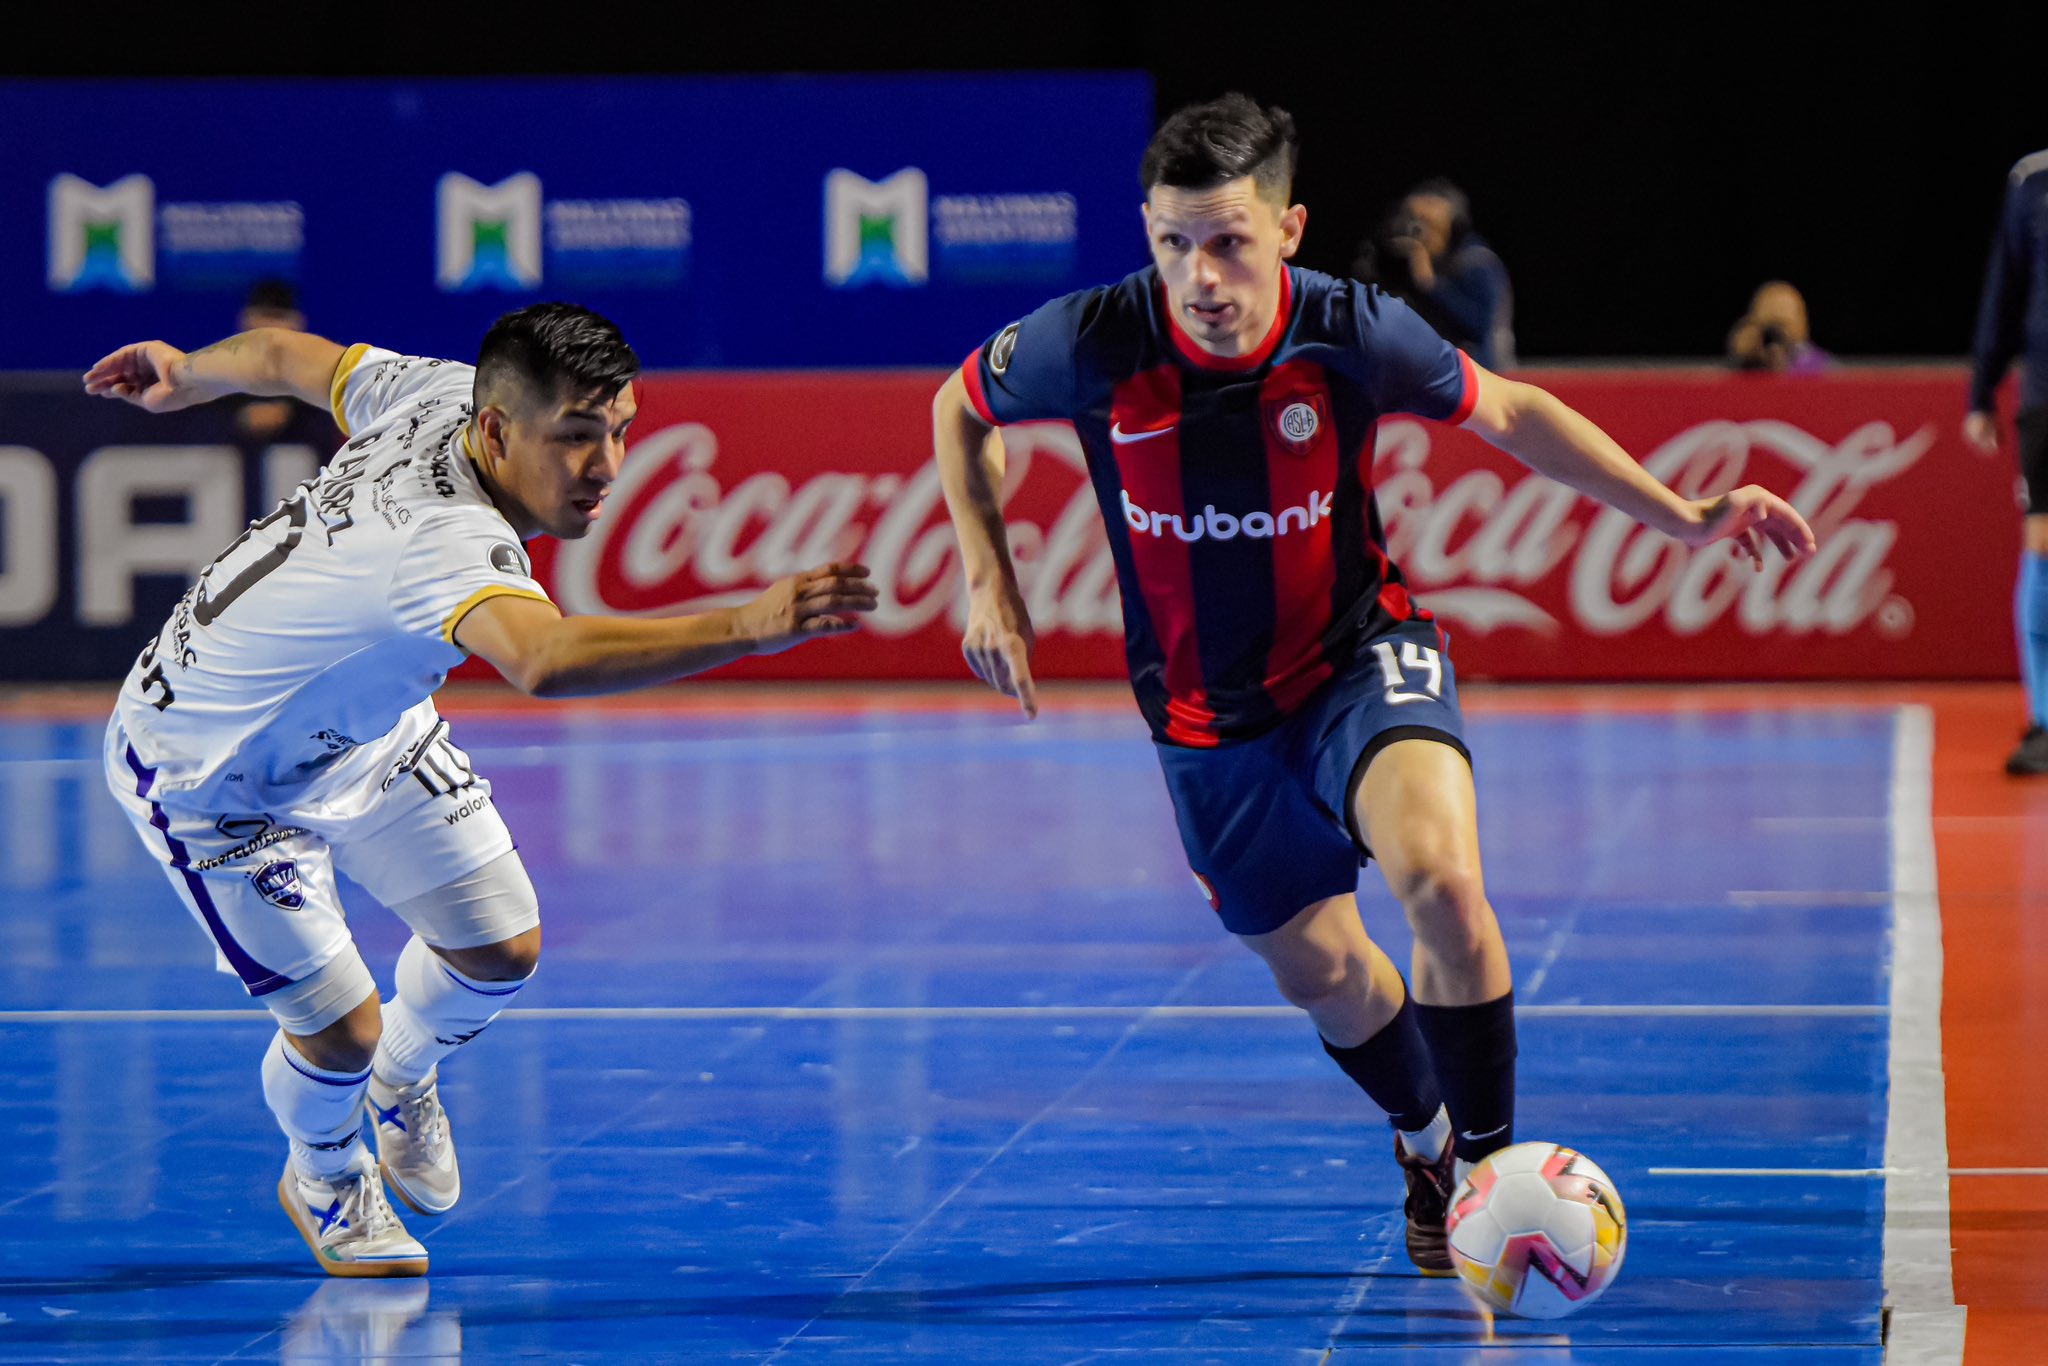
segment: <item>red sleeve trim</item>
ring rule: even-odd
[[[991,426],[1003,425],[994,414],[988,401],[981,376],[981,348],[977,347],[967,358],[961,368],[963,383],[973,407],[980,418]]]
[[[1461,425],[1468,420],[1476,408],[1479,395],[1479,378],[1474,362],[1461,350],[1457,350],[1459,360],[1463,393],[1455,410],[1446,420],[1448,424],[1455,426]]]

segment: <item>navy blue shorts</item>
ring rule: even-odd
[[[1277,929],[1313,902],[1354,891],[1368,851],[1349,829],[1351,793],[1371,757],[1396,740],[1422,737],[1450,745],[1468,758],[1452,665],[1436,623],[1421,620],[1404,623],[1366,643],[1356,664],[1324,685],[1276,729],[1251,740],[1204,749],[1161,744],[1156,747],[1192,872],[1227,930],[1244,936]]]

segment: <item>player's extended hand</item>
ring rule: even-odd
[[[859,615],[875,610],[878,593],[864,565],[834,563],[787,576],[770,585],[760,596],[738,608],[741,629],[757,654],[779,653],[810,639],[849,632],[857,627]]]
[[[1973,411],[1965,418],[1962,429],[1966,442],[1980,454],[1988,456],[1997,454],[1999,447],[1998,429],[1995,414],[1983,411]]]
[[[1029,661],[1036,637],[1026,607],[1013,586],[996,591],[972,594],[962,646],[963,656],[975,676],[1004,695],[1017,699],[1027,720],[1036,717],[1039,707]]]
[[[171,412],[220,397],[219,392],[190,380],[188,369],[181,364],[187,354],[161,341],[146,341],[125,346],[98,361],[83,377],[87,394],[124,400],[153,413]]]
[[[1762,568],[1764,543],[1775,545],[1789,560],[1797,560],[1817,549],[1814,533],[1801,514],[1783,499],[1756,485],[1747,485],[1715,498],[1694,502],[1700,518],[1681,537],[1688,545],[1696,547],[1721,540],[1734,540],[1758,568]]]

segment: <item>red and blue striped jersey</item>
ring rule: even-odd
[[[1139,705],[1160,742],[1201,748],[1253,737],[1275,726],[1394,623],[1429,615],[1412,601],[1389,554],[1371,487],[1375,424],[1387,413],[1405,413],[1456,424],[1470,415],[1478,394],[1473,364],[1403,304],[1373,287],[1287,266],[1278,315],[1264,342],[1248,355],[1222,359],[1201,350],[1172,320],[1156,269],[1054,300],[989,339],[963,365],[964,384],[979,416],[992,424],[1066,418],[1078,431],[1108,533],[1122,597],[1128,667]]]

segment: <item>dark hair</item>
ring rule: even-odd
[[[250,288],[244,300],[243,308],[268,312],[296,312],[298,308],[297,293],[295,288],[289,281],[273,278],[257,280]]]
[[[525,391],[544,398],[565,388],[574,393],[594,391],[609,399],[639,375],[640,361],[615,324],[592,311],[567,303],[539,303],[501,316],[488,331],[480,348],[473,398],[478,408],[494,402],[502,405],[512,391]]]
[[[1172,114],[1160,127],[1146,148],[1141,165],[1141,181],[1146,194],[1159,185],[1187,189],[1201,189],[1250,174],[1263,197],[1285,203],[1291,189],[1299,151],[1292,117],[1283,108],[1265,108],[1244,94],[1233,92],[1212,101],[1185,107]]]
[[[1452,237],[1454,242],[1471,229],[1471,211],[1469,198],[1456,184],[1446,178],[1434,177],[1417,184],[1403,199],[1411,199],[1418,196],[1429,196],[1443,199],[1452,207]]]

